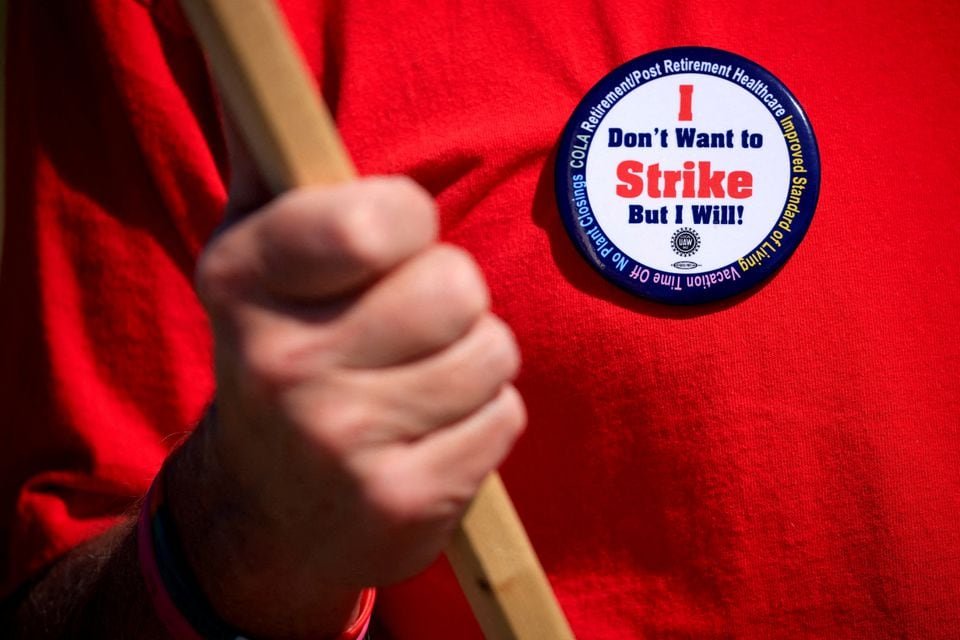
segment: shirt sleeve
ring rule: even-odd
[[[74,545],[108,528],[140,499],[170,447],[192,428],[212,392],[209,334],[205,318],[192,290],[192,274],[196,257],[218,220],[224,200],[224,151],[216,108],[203,58],[171,2],[95,1],[81,3],[12,1],[8,18],[6,228],[0,280],[0,380],[4,401],[0,432],[0,597],[4,596]]]

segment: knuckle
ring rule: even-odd
[[[485,368],[490,374],[502,380],[511,380],[518,374],[521,364],[520,353],[513,332],[505,323],[494,316],[490,316],[490,320],[487,324],[486,334],[481,347],[481,352],[486,361]]]
[[[377,203],[369,199],[363,199],[350,207],[332,223],[332,238],[342,253],[358,264],[377,269],[389,265],[392,260],[392,239],[394,232],[390,220],[384,216]]]
[[[459,311],[461,316],[474,319],[489,308],[489,293],[480,269],[470,254],[463,250],[449,245],[439,245],[433,252],[432,259],[428,265],[429,269],[428,281],[441,301],[451,309]]]
[[[398,259],[398,252],[404,253],[421,247],[435,238],[437,231],[437,215],[434,201],[426,191],[411,179],[405,176],[388,176],[363,179],[356,183],[345,215],[337,216],[336,235],[345,252],[359,262],[377,268],[384,268]]]
[[[525,430],[527,422],[527,415],[524,403],[519,393],[514,387],[508,386],[500,398],[501,405],[498,423],[507,441],[512,442],[518,438]]]

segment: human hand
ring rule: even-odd
[[[502,461],[525,424],[522,401],[510,382],[518,370],[519,356],[510,330],[489,311],[489,297],[478,267],[464,251],[437,242],[437,216],[428,194],[406,178],[371,178],[334,187],[290,192],[231,225],[211,242],[197,266],[197,290],[208,311],[216,340],[217,417],[199,430],[192,453],[205,478],[196,502],[181,510],[181,519],[205,522],[185,545],[205,589],[228,620],[249,633],[273,633],[280,617],[285,631],[321,629],[327,615],[317,598],[335,604],[365,586],[395,582],[427,566],[442,549],[484,477]]]

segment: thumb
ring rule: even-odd
[[[333,186],[292,190],[257,210],[256,214],[230,223],[206,249],[198,265],[197,276],[198,293],[208,305],[227,301],[240,291],[242,296],[262,299],[263,294],[277,301],[318,302],[342,296],[362,288],[435,242],[438,229],[437,213],[432,197],[407,177],[373,177]]]

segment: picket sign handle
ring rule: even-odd
[[[335,183],[353,178],[356,173],[331,117],[278,9],[272,0],[181,0],[181,5],[205,51],[227,107],[241,133],[267,186],[276,194],[292,188]],[[486,478],[446,552],[487,640],[570,640],[574,637],[497,472]]]

